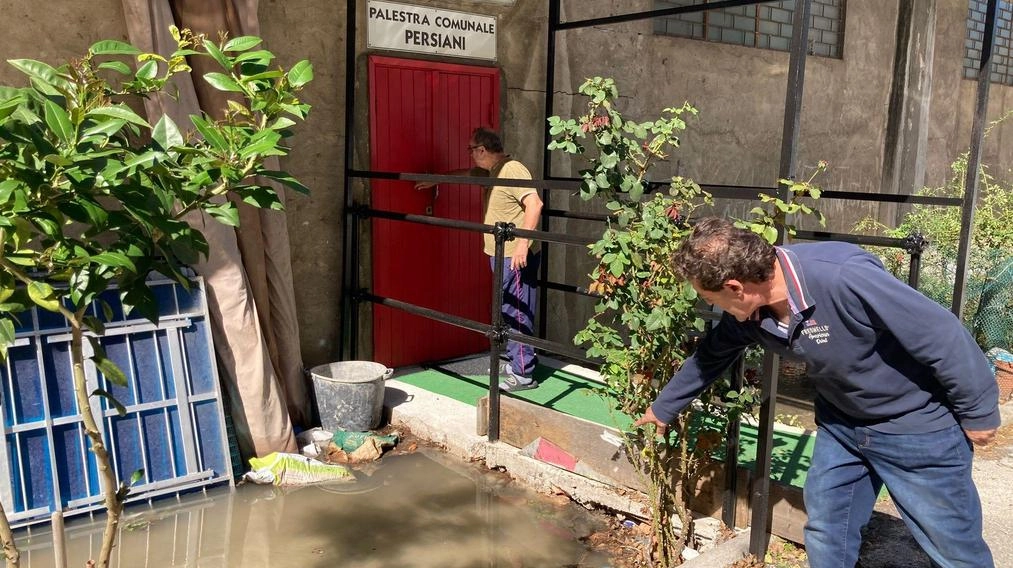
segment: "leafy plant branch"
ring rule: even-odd
[[[626,416],[640,416],[647,410],[669,378],[693,351],[695,338],[704,330],[705,322],[697,315],[697,292],[674,273],[670,257],[691,232],[690,222],[700,207],[713,204],[710,196],[689,178],[673,177],[666,190],[648,194],[646,177],[652,167],[665,159],[677,147],[686,124],[684,117],[698,114],[690,104],[664,109],[658,120],[641,122],[625,119],[616,107],[619,92],[613,79],[597,77],[586,80],[578,91],[588,99],[586,112],[576,119],[548,118],[553,141],[547,147],[582,158],[589,165],[581,171],[580,195],[584,200],[601,199],[611,215],[601,238],[590,246],[590,254],[599,262],[590,275],[589,291],[601,296],[593,315],[573,341],[586,347],[588,356],[601,359],[606,398],[614,402],[616,412]],[[693,409],[679,416],[665,437],[655,435],[654,429],[640,429],[625,436],[627,456],[643,478],[652,510],[652,563],[664,567],[681,564],[682,551],[695,538],[689,507],[700,471],[725,437],[725,426],[753,408],[758,399],[754,386],[733,391],[725,379],[704,393]],[[822,162],[819,170],[803,182],[780,181],[787,184],[792,195],[787,203],[776,197],[765,198],[743,225],[764,235],[777,235],[777,226],[795,230],[787,223],[795,214],[820,214],[806,201],[820,196],[813,179],[827,166]]]
[[[72,372],[77,409],[97,462],[108,516],[97,566],[108,566],[122,507],[132,485],[147,478],[144,471],[134,472],[129,480],[116,478],[97,417],[112,409],[122,415],[125,409],[105,387],[87,392],[85,363],[90,360],[106,383],[127,387],[127,377],[105,353],[100,339],[114,314],[101,295],[115,285],[124,309],[157,323],[159,309],[147,279],[150,273],[160,273],[187,288],[191,285],[184,268],[208,253],[208,244],[202,233],[184,220],[188,214],[201,210],[226,225],[238,226],[238,209],[232,198],[256,207],[282,209],[276,188],[256,181],[258,175],[304,193],[308,190],[288,173],[267,169],[265,159],[288,154],[282,142],[293,134],[289,127],[306,118],[309,108],[297,94],[313,77],[311,64],[304,60],[287,69],[272,66],[273,56],[256,36],[211,39],[172,27],[170,32],[178,45],[170,56],[147,53],[119,40],[96,41],[84,56],[57,67],[27,58],[9,62],[28,77],[28,87],[0,87],[0,348],[4,357],[14,340],[17,315],[35,307],[62,314],[71,330]],[[177,75],[191,73],[191,58],[208,58],[219,67],[202,78],[214,88],[232,94],[219,120],[204,114],[191,116],[184,130],[164,115],[151,125],[127,104],[155,94],[174,96],[168,90]],[[14,540],[0,522],[0,534],[6,546]],[[98,306],[100,314],[90,315],[90,306]],[[94,408],[92,396],[105,401]],[[8,554],[8,565],[18,563]]]

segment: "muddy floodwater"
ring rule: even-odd
[[[233,489],[225,487],[128,507],[113,563],[121,568],[206,567],[282,568],[381,567],[608,567],[607,557],[589,550],[579,540],[602,527],[599,517],[564,499],[552,499],[526,490],[502,474],[459,462],[438,452],[427,450],[405,455],[388,456],[362,472],[361,479],[353,483],[285,489],[245,484]],[[100,514],[94,520],[84,517],[67,519],[67,552],[69,568],[82,567],[86,559],[98,557],[103,520]],[[22,568],[53,568],[52,534],[46,527],[19,533]]]

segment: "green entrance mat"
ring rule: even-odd
[[[612,410],[612,405],[599,389],[600,383],[550,367],[538,365],[533,377],[540,383],[538,388],[507,395],[518,398],[570,415],[623,431],[630,430],[633,420]],[[476,365],[472,359],[471,364],[448,364],[397,375],[396,380],[475,406],[480,398],[488,394],[489,378],[486,372],[475,373]],[[802,488],[811,460],[814,437],[806,434],[776,430],[773,441],[771,478],[778,482]],[[758,430],[744,423],[741,427],[739,461],[741,466],[753,469],[755,465]],[[479,363],[481,370],[487,369],[487,360]]]

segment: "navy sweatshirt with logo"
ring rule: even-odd
[[[687,359],[651,406],[657,418],[668,423],[724,372],[748,345],[758,344],[788,358],[806,362],[808,378],[817,394],[815,404],[817,421],[863,426],[887,433],[934,432],[959,423],[965,430],[987,430],[999,427],[998,387],[986,358],[959,320],[950,312],[885,271],[879,259],[852,244],[829,242],[777,247],[777,258],[788,286],[790,317],[786,331],[764,307],[743,323],[726,313],[703,339],[694,355]]]

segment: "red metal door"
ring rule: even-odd
[[[499,129],[499,69],[369,56],[371,169],[381,171],[440,173],[472,167],[467,145],[471,132],[479,125]],[[372,220],[372,261],[373,289],[376,294],[486,323],[490,317],[491,276],[488,258],[482,251],[482,236],[478,233],[386,220]],[[383,306],[373,306],[373,359],[392,367],[450,358],[488,349],[488,339],[481,334]],[[377,209],[479,222],[483,220],[481,187],[440,184],[437,190],[415,191],[413,182],[371,180],[371,203]]]

